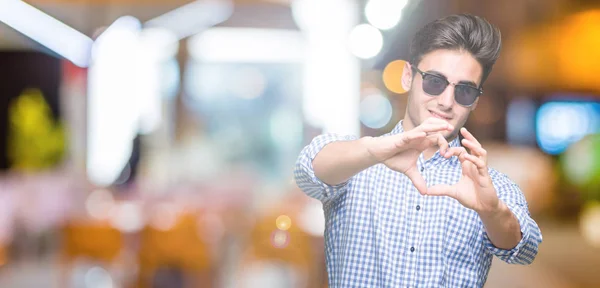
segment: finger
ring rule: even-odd
[[[452,147],[448,149],[443,155],[445,158],[449,158],[453,156],[458,156],[460,159],[460,155],[463,154],[468,154],[468,153],[464,147]]]
[[[395,136],[390,136],[394,144],[396,148],[400,149],[404,147],[411,142],[419,139],[423,139],[427,136],[425,132],[413,130],[409,131],[394,135]]]
[[[447,150],[449,145],[447,141],[443,135],[442,134],[438,134],[438,139],[437,143],[439,148],[440,154],[444,155]]]
[[[402,141],[406,143],[417,139],[425,138],[427,135],[427,133],[422,131],[414,131],[412,130],[401,134],[401,137]]]
[[[477,169],[481,175],[487,175],[488,173],[488,169],[486,163],[480,158],[473,155],[467,154],[463,156],[464,160],[464,161],[468,161],[475,165]]]
[[[485,159],[487,159],[487,151],[480,145],[472,141],[467,139],[463,139],[462,142],[463,145],[470,149],[473,155],[479,156]]]
[[[435,117],[429,117],[423,121],[422,124],[427,123],[444,123],[448,124],[449,123],[445,120]]]
[[[427,191],[427,195],[436,196],[448,196],[456,199],[456,194],[457,196],[456,190],[454,186],[448,185],[442,184],[444,185],[436,185],[428,188]]]
[[[462,135],[467,139],[475,143],[476,144],[481,146],[481,145],[475,137],[464,127],[462,127],[461,130]]]
[[[441,121],[443,122],[431,123],[424,123],[420,125],[417,129],[418,131],[422,131],[428,133],[451,131],[454,129],[452,125],[442,120]]]
[[[420,193],[420,194],[425,195],[427,192],[427,186],[426,182],[422,176],[419,172],[416,168],[412,168],[405,172],[405,175],[411,180],[413,184]]]

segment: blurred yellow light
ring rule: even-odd
[[[583,87],[594,87],[599,88],[598,83],[597,76],[600,72],[600,39],[600,10],[588,10],[571,16],[559,29],[555,35],[557,35],[556,47],[558,56],[557,58],[559,66],[558,72],[560,77],[568,88],[576,89]]]
[[[288,246],[290,239],[289,234],[287,231],[275,230],[271,236],[271,240],[272,244],[275,248],[284,248]]]
[[[391,62],[384,68],[383,75],[383,81],[386,88],[392,92],[400,94],[408,92],[402,87],[401,82],[402,75],[406,61],[402,60],[396,60]]]
[[[584,239],[591,245],[595,247],[600,248],[600,202],[591,202],[585,206],[581,213],[580,220],[580,227],[581,233]]]
[[[600,84],[596,77],[600,72],[600,56],[597,52],[600,48],[600,8],[576,13],[568,16],[560,21],[552,22],[526,29],[507,43],[507,49],[506,54],[507,58],[512,59],[510,68],[506,70],[508,81],[512,84],[524,89],[561,90],[600,91]]]
[[[281,215],[277,217],[276,221],[276,225],[279,230],[283,230],[284,231],[288,230],[291,226],[291,219],[289,216],[285,215]]]

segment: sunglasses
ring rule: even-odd
[[[483,93],[482,89],[469,84],[459,83],[451,83],[443,76],[426,72],[423,72],[414,66],[411,67],[422,76],[422,88],[424,92],[432,96],[437,96],[444,92],[448,85],[452,84],[454,87],[454,97],[456,102],[460,105],[465,107],[469,107],[473,105],[478,97]]]

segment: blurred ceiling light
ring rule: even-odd
[[[342,30],[352,26],[354,21],[353,17],[346,17],[346,15],[351,15],[354,13],[356,1],[350,0],[330,0],[326,1],[318,0],[292,0],[291,3],[292,15],[295,22],[301,30],[307,31],[316,30],[324,31],[326,33]],[[335,37],[338,35],[330,34],[330,37]]]
[[[166,29],[173,32],[178,40],[191,36],[228,19],[231,15],[233,11],[233,4],[231,0],[197,0],[148,21],[144,26],[151,27],[157,27]]]
[[[0,21],[4,23],[70,61],[80,67],[86,67],[89,65],[90,51],[94,41],[89,37],[26,3],[18,0],[0,0]]]
[[[387,64],[384,69],[382,77],[385,87],[390,91],[398,94],[402,94],[407,92],[402,86],[401,80],[405,65],[407,61],[401,60],[396,60]]]
[[[359,112],[360,62],[348,49],[348,34],[359,21],[359,12],[360,6],[359,1],[347,0],[293,0],[291,4],[292,14],[296,23],[301,30],[306,40],[306,51],[303,72],[303,115],[307,124],[327,132],[351,135],[356,135],[360,133],[360,124],[357,120]],[[330,112],[337,109],[337,113]]]
[[[349,46],[352,53],[357,57],[363,59],[367,59],[371,58],[375,56],[381,51],[383,44],[383,37],[380,31],[376,28],[368,24],[360,24],[355,27],[351,32],[349,38]]]
[[[96,185],[105,186],[112,184],[116,180],[128,161],[132,150],[133,140],[138,130],[139,108],[137,97],[141,94],[134,82],[143,80],[140,72],[149,73],[144,69],[140,69],[140,63],[148,63],[137,60],[140,55],[139,36],[141,25],[135,17],[125,16],[118,19],[99,36],[93,47],[93,57],[88,76],[88,108],[88,127],[87,172],[89,180]],[[153,87],[154,82],[145,81],[144,85]]]
[[[148,58],[160,62],[165,61],[174,57],[177,55],[179,47],[179,42],[175,34],[171,30],[155,27],[146,28],[141,31],[139,35],[140,41],[144,48],[140,52],[148,54]]]
[[[273,29],[239,28],[232,28],[221,27],[209,29],[202,33],[191,37],[188,42],[188,49],[191,56],[198,61],[215,62],[258,63],[274,63],[301,62],[304,58],[304,40],[301,34],[297,31]]]
[[[384,96],[380,93],[375,93],[366,96],[360,103],[360,119],[363,124],[368,127],[374,129],[378,129],[382,128],[389,123],[392,117],[393,113],[392,105],[388,98]]]
[[[392,28],[396,26],[399,22],[401,18],[402,14],[402,10],[407,4],[408,0],[370,0],[367,4],[365,8],[365,15],[369,23],[375,27],[382,30],[387,30]]]

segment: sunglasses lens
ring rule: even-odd
[[[448,83],[442,79],[442,78],[431,75],[425,75],[423,78],[423,91],[428,94],[433,95],[439,95],[445,90]]]
[[[479,90],[476,88],[471,86],[465,85],[456,85],[455,90],[455,98],[456,102],[460,104],[465,106],[469,106],[473,104],[479,95]]]

